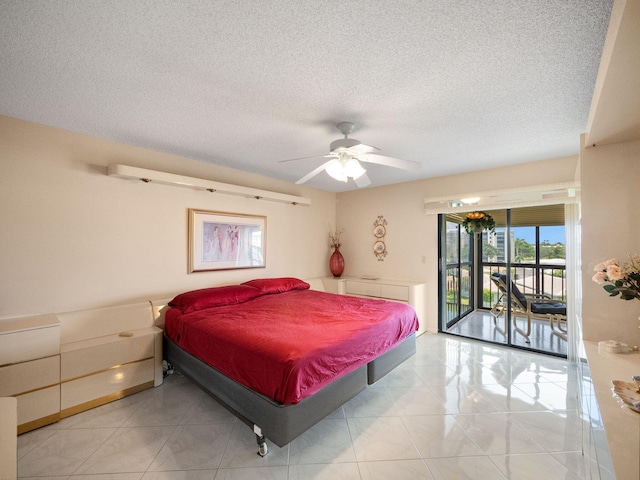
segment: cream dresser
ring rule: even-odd
[[[405,281],[380,279],[349,278],[338,279],[338,294],[378,298],[402,302],[410,304],[416,311],[420,323],[420,327],[417,333],[419,335],[426,331],[425,284]]]
[[[17,401],[17,420],[19,433],[37,428],[58,421],[60,416],[60,322],[56,315],[50,314],[37,316],[0,320],[0,397],[15,397]]]
[[[162,383],[162,331],[154,325],[154,319],[150,301],[134,304],[58,314],[61,326],[60,375],[60,409],[62,418],[117,399]]]
[[[0,480],[13,480],[17,478],[17,437],[16,433],[17,425],[17,399],[13,397],[0,397]]]
[[[0,397],[15,397],[17,401],[17,434],[23,433],[57,421],[63,418],[162,383],[162,330],[156,326],[152,302],[147,301],[134,304],[71,312],[0,320]]]

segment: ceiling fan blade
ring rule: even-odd
[[[366,154],[358,157],[358,160],[371,163],[377,164],[414,171],[419,170],[421,166],[418,162],[400,159],[377,154]]]
[[[327,165],[333,161],[333,159],[324,163],[303,177],[294,183],[298,184],[302,184],[305,183],[312,178],[321,172],[325,169]]]
[[[313,156],[296,158],[283,160],[278,161],[278,163],[283,163],[295,161],[320,158],[325,158],[329,156],[330,154],[328,155],[317,155]],[[334,154],[330,156],[334,157]]]
[[[353,180],[359,188],[362,188],[370,185],[372,183],[371,182],[368,176],[367,177],[366,172],[357,178]]]

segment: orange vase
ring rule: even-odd
[[[342,274],[344,270],[344,258],[339,249],[340,245],[334,245],[334,251],[331,256],[329,262],[329,266],[331,272],[335,278],[339,278]]]

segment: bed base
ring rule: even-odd
[[[416,334],[412,334],[401,343],[392,349],[383,354],[367,364],[368,385],[375,383],[399,365],[416,353]]]
[[[332,382],[316,393],[294,405],[282,405],[240,384],[178,347],[172,340],[165,336],[163,353],[166,360],[254,431],[258,445],[258,454],[264,456],[267,452],[266,437],[281,448],[365,389],[368,384],[372,384],[416,352],[415,333],[393,349],[364,366]]]

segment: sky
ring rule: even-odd
[[[540,241],[548,240],[550,244],[560,243],[565,244],[565,226],[546,226],[540,228]],[[532,244],[535,243],[535,227],[512,227],[516,239],[520,238]]]

